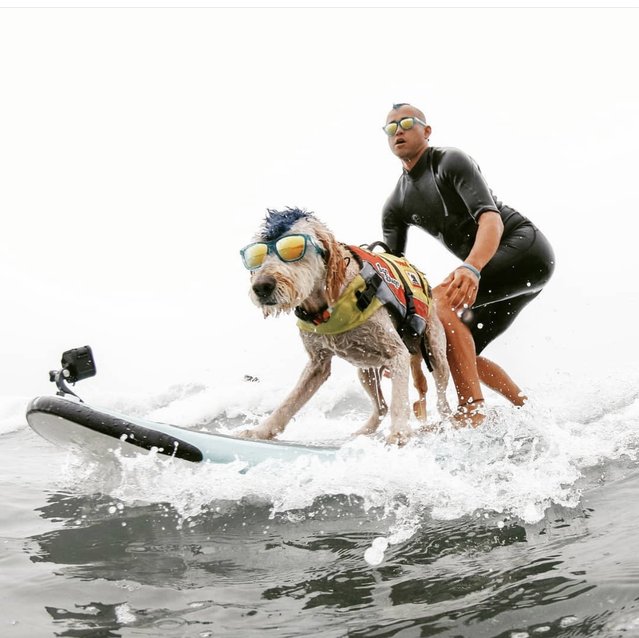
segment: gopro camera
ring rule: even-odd
[[[96,368],[93,355],[91,348],[87,346],[72,349],[63,353],[61,361],[62,365],[62,373],[68,383],[74,383],[96,375]]]
[[[72,349],[63,353],[61,361],[62,365],[62,369],[49,372],[50,381],[55,383],[58,389],[58,396],[71,395],[80,398],[65,384],[77,382],[96,375],[96,369],[93,354],[89,345]]]

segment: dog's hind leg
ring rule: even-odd
[[[391,376],[392,388],[392,397],[390,409],[391,415],[391,430],[386,442],[389,444],[404,445],[413,434],[408,422],[410,413],[408,387],[409,383],[410,355],[402,343],[402,347],[388,363],[388,368]]]
[[[446,391],[450,375],[450,371],[446,351],[446,337],[443,325],[437,315],[434,309],[430,315],[425,336],[428,350],[430,354],[431,361],[437,394],[437,406],[440,416],[444,418],[452,414],[451,410],[446,397]]]
[[[370,435],[376,432],[381,422],[388,412],[388,407],[383,396],[381,388],[381,370],[378,368],[358,368],[358,376],[362,385],[372,402],[373,410],[366,424],[355,433],[355,436],[360,435]]]
[[[331,356],[325,356],[311,357],[294,388],[281,405],[258,427],[241,432],[239,436],[244,438],[265,439],[271,439],[283,431],[290,420],[299,410],[317,391],[330,375],[331,369]]]
[[[420,352],[415,354],[411,355],[411,370],[414,387],[416,388],[419,397],[417,401],[413,403],[413,411],[418,420],[422,422],[426,422],[427,414],[426,402],[427,384],[427,380],[422,368],[422,356]]]

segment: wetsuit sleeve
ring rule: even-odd
[[[488,211],[499,211],[491,192],[478,167],[470,156],[457,149],[450,148],[445,151],[440,165],[440,169],[443,180],[451,186],[462,199],[472,217],[477,220],[482,213]]]
[[[403,256],[405,252],[407,240],[407,232],[408,226],[401,218],[397,210],[393,205],[392,195],[384,206],[382,217],[383,240],[389,248],[391,253],[397,256]]]

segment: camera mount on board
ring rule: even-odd
[[[75,384],[76,382],[96,375],[96,366],[91,348],[87,345],[82,347],[75,348],[64,352],[61,359],[62,369],[50,371],[49,374],[50,381],[55,383],[58,389],[57,396],[63,396],[67,394],[77,397],[82,403],[82,399],[69,388],[67,383]]]

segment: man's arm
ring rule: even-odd
[[[481,216],[486,212],[499,210],[492,194],[478,166],[470,156],[458,149],[448,147],[443,154],[439,169],[445,182],[457,193],[464,203],[470,215],[478,222]]]
[[[389,248],[391,253],[397,256],[403,256],[405,252],[407,240],[407,231],[408,227],[406,223],[402,221],[393,207],[387,201],[382,214],[382,219],[383,241]]]
[[[503,224],[500,214],[495,211],[485,211],[478,219],[478,229],[474,244],[465,262],[480,271],[484,268],[497,251],[503,232]],[[452,308],[458,311],[473,304],[476,298],[479,282],[478,277],[468,268],[460,266],[443,281],[442,285],[447,286],[446,297]]]
[[[500,213],[493,211],[485,211],[479,218],[477,235],[473,247],[464,262],[476,267],[480,272],[495,254],[499,246],[504,228],[502,219]]]

